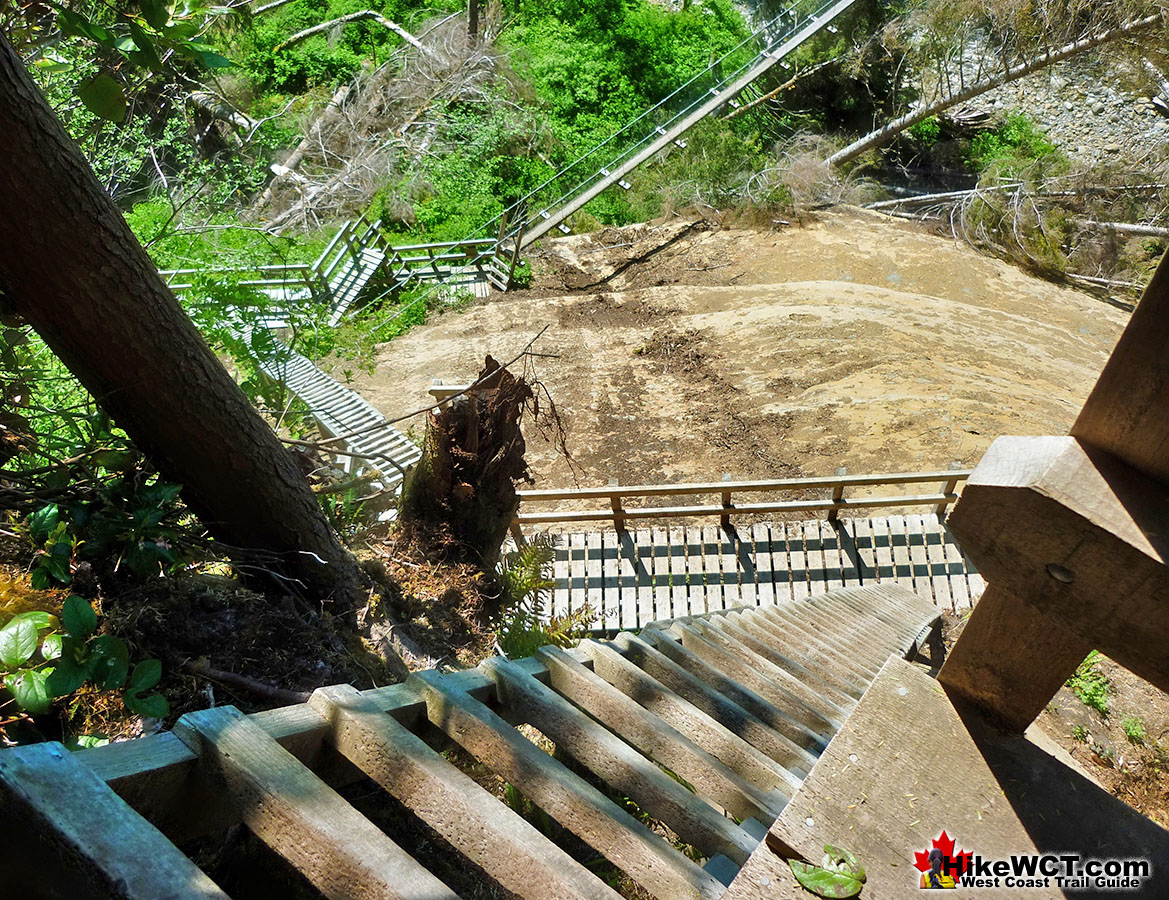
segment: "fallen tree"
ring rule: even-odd
[[[390,20],[377,11],[371,10],[364,10],[351,13],[307,28],[293,35],[275,47],[273,52],[279,52],[297,44],[308,38],[336,27],[360,21],[375,21],[387,29],[397,34],[413,46],[424,52],[431,52],[420,41],[398,24]]]
[[[1100,32],[1083,37],[1028,61],[1006,66],[1003,71],[992,77],[981,79],[970,85],[919,107],[870,132],[827,158],[826,163],[829,167],[838,167],[883,144],[920,122],[981,95],[1062,61],[1070,59],[1102,46],[1152,29],[1165,20],[1163,14],[1155,13]]]

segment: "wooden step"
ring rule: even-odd
[[[966,850],[992,861],[1030,853],[1081,854],[1086,858],[1148,859],[1153,874],[1133,896],[1165,896],[1169,889],[1169,831],[1144,817],[1085,775],[1064,751],[1040,733],[1012,737],[989,728],[978,718],[960,713],[924,669],[891,656],[840,731],[724,895],[726,900],[805,900],[809,895],[796,884],[782,855],[791,856],[784,846],[818,864],[826,842],[851,850],[865,867],[868,879],[860,897],[916,897],[922,872],[915,868],[915,853],[926,854],[943,831],[955,842],[955,852]],[[991,898],[1098,896],[1125,896],[1060,889],[1054,882],[1038,890],[1008,886],[1001,875],[998,887],[978,888],[968,895]]]

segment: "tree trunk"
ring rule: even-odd
[[[839,166],[884,143],[916,124],[946,110],[1053,64],[1079,55],[1107,43],[1153,27],[1163,21],[1161,14],[1155,14],[1074,42],[1029,62],[1010,67],[994,77],[977,82],[956,93],[912,111],[871,132],[829,157],[825,162],[831,167]]]
[[[478,0],[469,0],[468,5],[468,35],[471,46],[475,46],[478,42],[479,34],[479,5]]]
[[[524,456],[525,448],[520,422],[527,401],[534,397],[530,387],[488,356],[477,382],[478,388],[429,416],[422,458],[405,482],[400,510],[400,527],[417,540],[419,547],[449,544],[456,558],[491,572],[496,565],[504,538],[519,506],[515,485],[530,480]]]
[[[257,560],[248,551],[262,551],[281,560],[273,567],[301,580],[324,600],[351,592],[360,580],[356,562],[338,543],[293,457],[242,394],[166,286],[112,201],[102,190],[82,154],[63,129],[4,36],[0,37],[0,304],[24,318],[167,479],[183,484],[183,498],[216,538],[237,549],[235,555]]]

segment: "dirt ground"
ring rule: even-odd
[[[743,230],[681,220],[554,239],[533,257],[533,286],[445,314],[378,349],[375,372],[358,374],[352,386],[391,418],[425,405],[432,378],[458,383],[474,379],[486,353],[508,360],[547,324],[532,364],[567,422],[576,472],[544,440],[529,437],[529,460],[541,487],[670,482],[831,474],[842,465],[852,474],[919,470],[974,463],[994,437],[1005,434],[1065,434],[1124,325],[1125,313],[1081,292],[1053,285],[914,225],[858,210],[825,212],[816,222],[779,224],[772,230]]]

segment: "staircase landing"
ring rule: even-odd
[[[836,588],[898,583],[945,611],[969,611],[985,584],[938,516],[929,514],[731,526],[726,530],[716,525],[553,534],[555,554],[552,615],[565,615],[588,606],[598,615],[592,626],[597,631],[632,630],[657,620],[704,614],[741,605],[784,603]]]
[[[889,898],[916,896],[921,873],[915,866],[915,852],[927,852],[943,830],[955,843],[955,852],[968,851],[987,860],[1009,860],[1012,855],[1081,853],[1085,859],[1148,859],[1153,875],[1137,891],[1107,894],[1091,885],[1086,891],[1059,888],[1054,880],[1040,888],[1008,887],[1002,875],[998,887],[978,888],[978,898],[1052,898],[1098,896],[1165,896],[1169,875],[1169,833],[1104,790],[1034,728],[1025,736],[1007,736],[958,711],[924,668],[890,656],[841,729],[727,891],[723,900],[805,900],[809,895],[796,884],[788,866],[773,848],[790,848],[818,865],[826,842],[851,850],[865,867],[868,879],[860,897]]]

